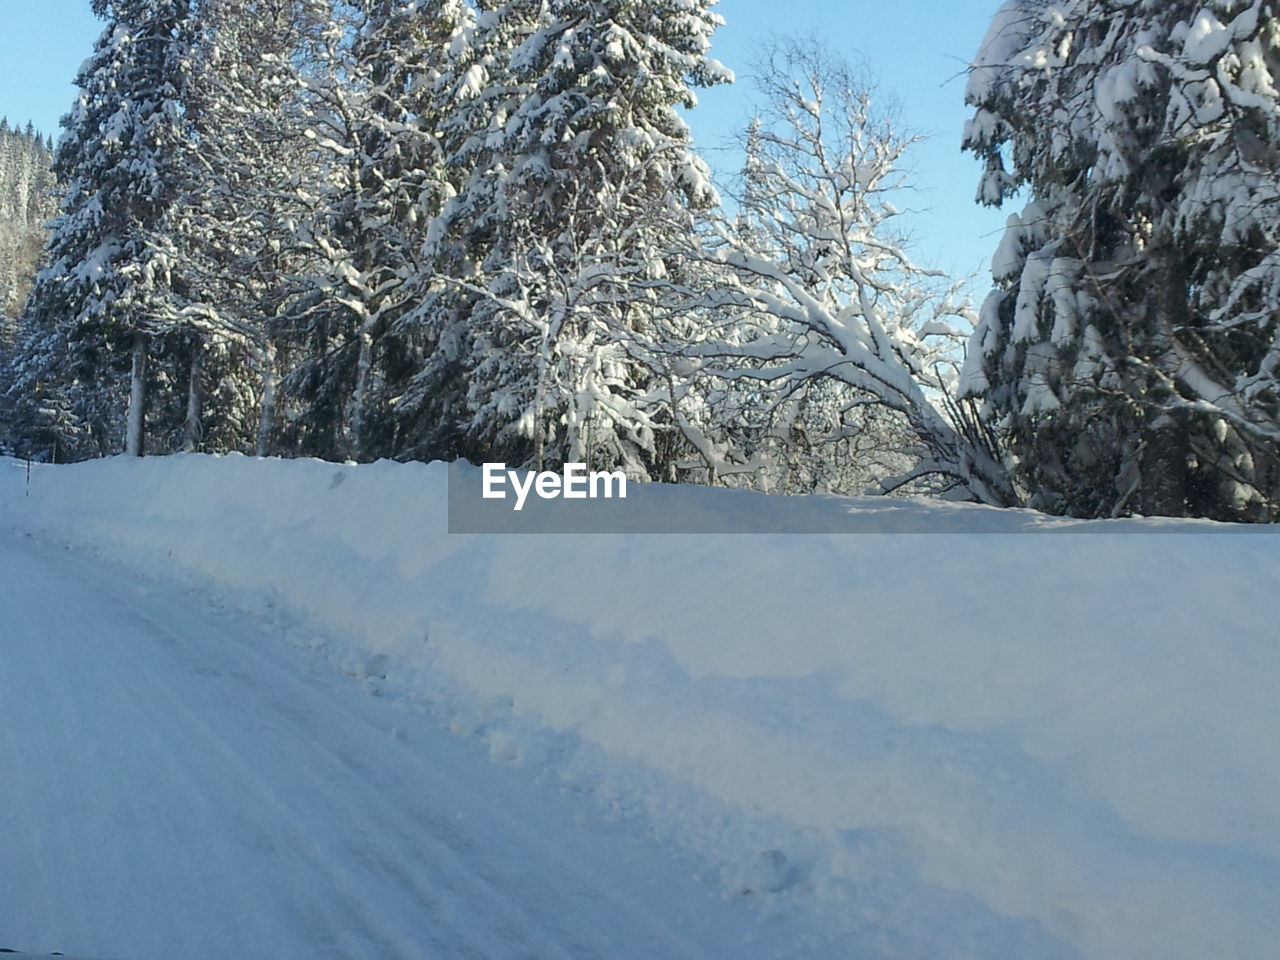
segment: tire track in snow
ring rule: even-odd
[[[131,956],[210,956],[248,947],[253,955],[413,958],[694,958],[718,955],[714,924],[693,933],[673,929],[699,912],[688,895],[714,900],[684,877],[675,878],[663,903],[648,903],[614,877],[608,851],[590,862],[569,826],[572,854],[562,852],[536,797],[513,796],[508,788],[519,774],[479,762],[421,718],[409,743],[388,736],[389,707],[361,697],[343,678],[306,678],[297,669],[302,655],[228,617],[191,610],[191,600],[139,589],[118,573],[73,555],[0,539],[0,622],[7,623],[0,701],[6,717],[0,743],[7,775],[0,818],[27,826],[4,842],[7,904],[26,904],[25,916],[0,916],[0,941],[30,948]],[[684,900],[685,912],[673,919],[671,906]]]
[[[558,935],[576,940],[577,955],[539,932],[539,927],[553,925],[551,916],[533,917],[521,902],[501,892],[505,879],[489,865],[465,858],[477,852],[440,817],[413,816],[414,807],[400,808],[381,792],[367,787],[375,772],[358,759],[359,741],[341,748],[335,744],[359,726],[378,743],[387,740],[387,732],[344,708],[342,699],[324,699],[308,716],[297,704],[315,705],[319,693],[255,646],[229,639],[241,664],[253,661],[259,669],[248,673],[254,686],[276,694],[280,709],[264,731],[281,742],[313,741],[313,762],[328,759],[323,768],[310,771],[311,783],[301,792],[322,798],[324,785],[340,781],[351,786],[332,796],[343,801],[329,810],[328,820],[351,824],[352,831],[339,860],[329,856],[315,866],[329,877],[334,888],[349,890],[348,907],[357,903],[358,886],[346,876],[354,866],[362,874],[382,875],[413,900],[406,908],[436,903],[435,920],[457,917],[450,930],[455,948],[469,941],[480,956],[516,956],[517,945],[536,947],[534,956],[570,960],[574,955],[612,956],[615,934],[583,919],[593,930],[555,930]],[[575,879],[580,890],[634,913],[636,908],[596,875],[588,877],[512,818],[502,818],[495,828],[537,852],[539,861],[552,863],[564,879]],[[149,688],[169,701],[153,718],[158,729],[168,716],[196,722],[191,735],[204,738],[231,763],[239,765],[245,783],[255,777],[255,767],[242,759],[230,739],[190,710],[185,697],[166,686],[162,678]],[[417,772],[418,783],[430,782],[432,793],[447,793],[447,808],[483,812],[488,820],[496,813],[481,796],[460,790],[457,782],[425,767]],[[664,956],[695,956],[690,947],[668,936]],[[292,806],[267,783],[259,784],[274,805],[288,815]],[[150,617],[135,613],[158,638],[168,630]],[[487,905],[477,938],[475,923],[464,918]],[[429,862],[421,865],[405,855],[410,852],[430,853]],[[403,765],[418,766],[407,752],[397,758]],[[182,640],[171,635],[165,649],[178,649]],[[370,914],[362,920],[382,928]],[[411,937],[408,956],[415,955]],[[418,878],[429,875],[430,885]]]

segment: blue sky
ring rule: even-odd
[[[980,169],[977,161],[959,152],[960,133],[967,111],[963,104],[964,66],[975,53],[1000,0],[791,0],[722,0],[718,8],[727,25],[716,36],[714,54],[743,78],[755,45],[777,33],[815,34],[840,53],[865,63],[883,91],[899,100],[903,125],[929,138],[914,153],[914,181],[917,191],[906,203],[917,211],[911,221],[918,261],[963,275],[983,267],[997,244],[1006,213],[981,209],[972,202]],[[58,121],[75,99],[74,74],[90,52],[101,25],[90,13],[88,0],[4,0],[5,28],[0,34],[0,114],[19,124],[31,120],[44,132],[58,135]],[[733,153],[722,149],[749,114],[750,89],[745,81],[728,88],[700,91],[701,106],[688,117],[699,143],[711,165],[731,174],[740,163]]]
[[[3,0],[4,27],[0,32],[0,114],[9,118],[11,124],[31,121],[43,132],[58,137],[58,121],[72,104],[77,92],[72,83],[79,67],[90,54],[103,25],[90,13],[89,0]]]
[[[926,137],[910,159],[916,191],[897,206],[916,211],[910,219],[916,261],[963,276],[986,267],[1009,212],[982,208],[973,202],[982,165],[959,149],[962,127],[970,111],[964,106],[965,66],[975,55],[1001,0],[723,0],[716,9],[727,22],[714,38],[713,54],[739,75],[740,82],[732,87],[698,91],[701,104],[688,118],[708,162],[731,173],[741,164],[736,155],[719,150],[746,121],[753,92],[746,77],[754,48],[776,34],[814,35],[852,62],[864,64],[880,92],[897,100],[903,127]],[[987,276],[980,274],[973,288],[979,297],[986,288]]]

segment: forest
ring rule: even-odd
[[[1264,0],[1011,0],[1000,8],[968,70],[963,148],[986,163],[976,199],[1011,213],[992,258],[991,290],[976,308],[959,281],[916,265],[897,208],[914,140],[845,58],[814,41],[778,38],[740,78],[711,55],[721,17],[713,0],[91,0],[105,28],[76,81],[80,91],[55,148],[34,131],[0,130],[0,452],[46,462],[203,451],[352,461],[469,459],[542,469],[575,462],[649,481],[721,484],[778,493],[926,494],[1081,517],[1165,515],[1268,523],[1280,518],[1280,20]],[[684,119],[702,87],[748,81],[757,92],[755,117],[741,132],[743,167],[731,184],[715,184]]]
[[[46,236],[45,224],[56,214],[55,185],[51,169],[53,148],[51,143],[37,134],[29,123],[25,129],[11,128],[7,118],[0,118],[0,317],[18,316],[22,311],[39,263]]]

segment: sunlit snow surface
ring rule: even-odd
[[[1280,537],[1201,523],[1146,521],[1069,525],[1030,513],[945,504],[765,497],[703,488],[634,487],[625,509],[686,518],[740,516],[742,529],[808,528],[794,514],[831,518],[832,535],[446,535],[443,466],[173,457],[50,468],[0,461],[0,766],[0,946],[123,957],[220,956],[201,942],[265,957],[742,957],[1271,960],[1280,931]],[[164,842],[190,833],[205,846],[173,850]],[[967,532],[882,534],[887,510],[900,530]],[[604,876],[611,892],[596,903],[589,890]]]

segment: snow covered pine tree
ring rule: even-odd
[[[573,461],[624,469],[637,478],[662,475],[664,466],[655,438],[663,404],[649,371],[629,353],[630,333],[648,323],[650,312],[632,279],[661,265],[663,255],[676,245],[670,234],[693,232],[691,210],[716,202],[705,167],[691,151],[691,136],[676,108],[696,103],[692,88],[731,80],[730,73],[707,55],[711,33],[720,22],[712,0],[512,0],[484,6],[452,83],[459,111],[456,137],[445,131],[449,165],[467,171],[433,230],[432,245],[452,280],[473,304],[461,350],[467,380],[466,413],[460,424],[463,455],[533,465]]]
[[[154,240],[172,281],[163,326],[187,361],[187,401],[181,429],[182,449],[278,453],[276,366],[293,356],[281,330],[292,307],[309,288],[315,255],[299,234],[309,237],[323,165],[313,143],[302,135],[315,113],[305,82],[317,68],[317,39],[332,18],[324,0],[200,0],[184,93],[185,142],[171,162],[177,181]]]
[[[318,302],[307,310],[305,330],[311,349],[285,386],[303,405],[296,418],[303,450],[313,454],[365,460],[396,455],[403,449],[398,398],[429,350],[418,327],[400,322],[408,310],[425,298],[432,271],[422,252],[428,223],[437,215],[446,185],[437,133],[441,117],[432,98],[435,77],[448,57],[453,34],[466,22],[468,11],[456,0],[426,4],[405,0],[369,0],[344,11],[328,43],[328,69],[307,84],[315,100],[314,117],[305,134],[328,159],[326,180],[316,186],[319,203],[310,241],[320,268],[313,279]]]
[[[1010,223],[992,265],[997,287],[985,304],[965,369],[964,390],[981,401],[1016,460],[1017,478],[1033,506],[1053,512],[1093,517],[1136,513],[1263,521],[1280,519],[1280,91],[1280,21],[1270,0],[1012,0],[997,13],[971,72],[966,97],[975,110],[963,144],[988,164],[977,199],[993,206],[1026,189],[1028,204]]]
[[[65,132],[56,152],[55,169],[62,191],[62,210],[48,248],[49,265],[39,276],[27,306],[29,339],[17,362],[22,371],[14,388],[21,390],[56,379],[62,393],[70,398],[77,419],[95,438],[99,453],[119,448],[121,438],[129,455],[143,454],[148,355],[152,319],[165,313],[156,301],[167,296],[168,281],[148,239],[171,199],[175,175],[171,163],[182,135],[182,60],[189,48],[190,0],[93,0],[94,12],[109,22],[76,81],[82,92],[74,110],[62,121]],[[129,389],[122,389],[123,357],[128,356]]]

